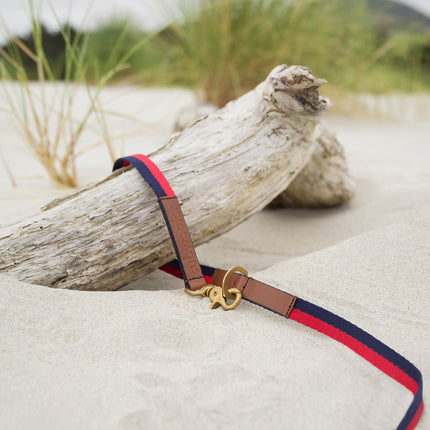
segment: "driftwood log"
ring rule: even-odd
[[[294,208],[320,208],[336,206],[350,200],[354,195],[355,183],[349,173],[343,148],[334,134],[322,120],[315,128],[314,139],[315,143],[313,152],[308,162],[284,191],[268,205],[273,208],[287,207]],[[180,132],[194,123],[217,110],[215,105],[203,103],[199,103],[194,106],[185,109],[179,114],[175,124],[175,131]]]
[[[319,115],[328,107],[328,101],[319,95],[318,88],[326,82],[314,77],[309,69],[299,66],[277,66],[257,88],[170,138],[166,145],[151,156],[165,174],[179,198],[194,244],[200,244],[224,233],[267,205],[289,185],[310,160],[315,149],[314,129],[320,122]],[[102,290],[117,289],[146,274],[173,258],[174,254],[166,228],[154,194],[135,169],[128,167],[117,172],[100,182],[77,191],[48,205],[38,215],[6,228],[0,232],[0,272],[5,272],[23,281],[59,288]]]
[[[324,122],[320,122],[316,127],[314,136],[315,146],[309,161],[284,191],[271,202],[270,207],[318,208],[335,206],[350,200],[353,197],[355,189],[355,183],[348,170],[345,155],[343,148],[332,131],[327,126]]]

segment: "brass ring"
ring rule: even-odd
[[[248,274],[247,270],[240,266],[234,266],[227,271],[223,279],[222,284],[222,293],[225,299],[235,299],[235,295],[230,293],[228,290],[228,282],[232,274],[236,272],[239,272],[246,276],[248,276]]]

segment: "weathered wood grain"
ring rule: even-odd
[[[269,206],[274,207],[315,208],[332,207],[348,201],[353,197],[355,190],[355,182],[351,176],[348,169],[345,154],[343,148],[334,134],[322,120],[316,127],[314,137],[315,143],[315,147],[309,161],[303,168],[292,182],[288,186]]]
[[[355,190],[355,183],[349,172],[344,151],[334,132],[330,130],[325,122],[321,120],[316,127],[314,135],[315,144],[313,153],[308,162],[286,189],[268,205],[273,208],[285,207],[296,208],[320,208],[336,206],[348,201],[353,197]],[[175,130],[181,132],[198,120],[217,110],[216,106],[204,103],[199,103],[185,109],[179,114],[175,124]]]
[[[254,90],[194,124],[179,134],[173,135],[164,147],[152,155],[152,159],[164,173],[178,196],[195,244],[203,243],[227,231],[267,205],[288,186],[309,161],[315,148],[314,130],[319,121],[319,115],[328,105],[328,101],[319,96],[318,89],[326,81],[313,77],[309,69],[299,66],[278,66],[269,75],[267,79]],[[113,174],[104,180],[51,203],[40,214],[0,231],[0,272],[6,272],[22,281],[60,288],[102,290],[116,289],[148,273],[175,256],[155,196],[136,170],[129,167]]]

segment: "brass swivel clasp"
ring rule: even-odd
[[[228,288],[228,282],[233,273],[239,272],[246,276],[248,276],[247,270],[239,266],[235,266],[228,270],[223,279],[221,287],[215,285],[209,284],[196,291],[185,289],[185,292],[193,296],[209,297],[211,299],[212,303],[211,309],[215,309],[221,306],[225,310],[231,310],[236,308],[239,304],[242,298],[241,292],[236,288]],[[233,303],[228,303],[227,300],[233,300]]]

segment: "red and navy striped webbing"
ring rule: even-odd
[[[131,164],[138,170],[140,174],[151,187],[158,198],[169,196],[176,196],[170,185],[156,164],[151,161],[147,156],[140,154],[136,154],[134,155],[121,158],[116,160],[113,167],[113,171]]]
[[[182,275],[186,288],[191,289],[199,289],[204,286],[206,281],[200,267],[190,235],[178,201],[169,183],[156,165],[147,157],[140,154],[117,159],[112,170],[132,164],[151,187],[158,198],[158,202],[172,241]]]
[[[423,412],[423,382],[421,373],[414,365],[401,355],[368,333],[348,321],[329,311],[302,299],[297,298],[289,318],[330,337],[345,345],[386,374],[410,390],[414,396],[412,402],[398,426],[397,430],[411,430],[415,428]],[[141,175],[149,184],[159,198],[165,196],[174,196],[174,193],[168,182],[155,164],[145,156],[139,154],[118,159],[115,163],[113,170],[131,164],[136,167]],[[176,259],[169,263],[160,267],[160,269],[174,276],[183,279],[180,262]],[[213,267],[201,265],[203,275],[210,285],[215,270]]]

